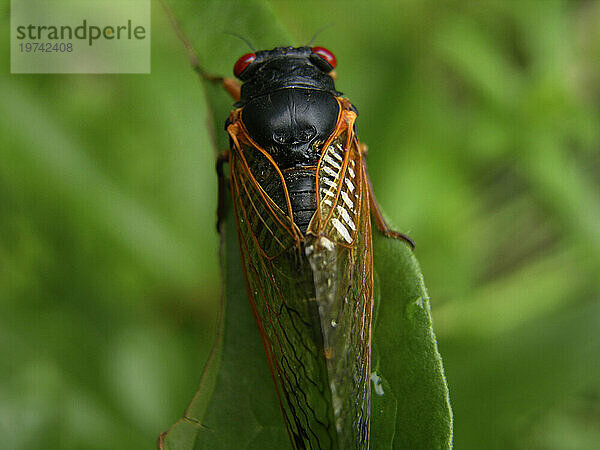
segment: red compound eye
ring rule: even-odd
[[[240,57],[237,61],[234,66],[233,72],[236,77],[239,77],[241,74],[247,67],[249,65],[256,59],[256,54],[254,53],[249,53]]]
[[[323,47],[313,47],[312,50],[313,53],[318,55],[332,66],[333,69],[335,69],[337,62],[336,57],[327,49]]]

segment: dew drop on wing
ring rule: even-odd
[[[382,396],[384,395],[384,392],[381,379],[377,374],[376,372],[372,372],[370,377],[372,382],[373,382],[373,387],[374,391],[377,395]]]

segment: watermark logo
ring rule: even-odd
[[[57,1],[41,0],[11,0],[11,73],[150,73],[150,0],[61,0]]]

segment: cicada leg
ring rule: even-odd
[[[195,72],[205,81],[216,84],[221,84],[224,89],[228,92],[235,102],[239,102],[241,95],[241,84],[236,79],[229,77],[215,76],[217,75],[210,74],[205,71],[200,64],[195,52],[189,53],[190,57],[190,62]]]
[[[359,144],[361,154],[367,182],[369,194],[369,200],[371,212],[375,222],[377,229],[387,237],[404,240],[414,251],[415,246],[415,242],[408,236],[400,232],[393,230],[387,225],[375,196],[373,186],[369,176],[366,161],[366,157],[368,150],[367,146],[364,144]]]
[[[219,76],[208,73],[202,66],[192,43],[183,30],[179,22],[168,5],[163,1],[162,3],[169,19],[179,38],[184,45],[191,65],[195,72],[205,81],[217,84],[221,84],[225,90],[229,93],[236,102],[240,101],[241,91],[241,85],[236,79],[232,78]]]
[[[191,65],[194,71],[199,75],[202,80],[210,83],[221,84],[236,102],[240,101],[241,91],[241,86],[239,82],[233,78],[224,77],[211,74],[205,70],[202,66],[192,43],[185,33],[172,11],[164,0],[162,3],[168,17],[179,38],[184,45]],[[229,150],[226,150],[217,157],[216,165],[216,169],[218,176],[218,195],[217,218],[217,231],[220,231],[226,212],[225,208],[226,204],[226,181],[223,166],[229,159]]]

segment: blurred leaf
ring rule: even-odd
[[[374,237],[375,268],[377,275],[376,320],[374,328],[371,448],[450,448],[452,439],[452,419],[447,388],[431,322],[429,300],[417,262],[413,254],[403,242],[386,238],[376,233]],[[280,448],[289,446],[288,439],[263,347],[246,295],[234,222],[231,214],[227,219],[222,244],[223,295],[222,316],[216,343],[204,373],[200,387],[182,419],[161,437],[162,448],[175,450],[198,448],[224,449],[243,448]],[[225,52],[223,44],[212,41],[211,33],[205,36],[205,31],[226,24],[232,16],[239,21],[242,16],[237,2],[219,3],[219,15],[212,15],[210,2],[198,7],[189,3],[173,0],[168,3],[181,28],[193,42],[200,59],[207,69],[219,68],[219,59]],[[220,87],[205,82],[215,124],[220,124],[226,115]],[[263,2],[255,2],[243,12],[261,17],[245,20],[249,24],[263,23],[278,24],[276,17],[264,17],[269,11]],[[235,31],[252,39],[256,26]],[[215,125],[216,143],[222,143],[225,133]],[[221,49],[216,53],[216,63],[211,62],[215,54],[215,45]],[[270,25],[261,28],[261,32],[272,29]],[[270,41],[265,48],[276,46]]]
[[[164,222],[164,218],[157,215],[129,192],[123,190],[107,176],[82,149],[82,144],[62,127],[48,110],[40,109],[38,99],[15,86],[9,88],[2,73],[0,77],[0,96],[4,99],[0,104],[0,113],[5,119],[0,124],[2,134],[12,139],[12,146],[24,149],[24,152],[11,152],[19,158],[18,162],[27,164],[28,170],[52,180],[48,183],[54,187],[52,194],[60,193],[61,200],[68,199],[81,215],[93,218],[98,226],[138,257],[156,276],[185,284],[195,279],[195,270],[198,265],[197,257],[186,244],[176,237]],[[35,121],[37,133],[23,133],[19,124]],[[7,148],[2,150],[8,153],[13,149]]]
[[[541,411],[545,411],[588,386],[597,384],[600,374],[600,338],[597,332],[600,322],[600,305],[591,303],[586,305],[568,307],[555,314],[548,315],[533,323],[529,322],[508,334],[498,337],[459,343],[453,348],[444,349],[462,356],[446,362],[453,394],[453,406],[457,416],[462,418],[461,426],[457,428],[457,446],[464,448],[478,448],[503,449],[520,430],[521,426]]]

